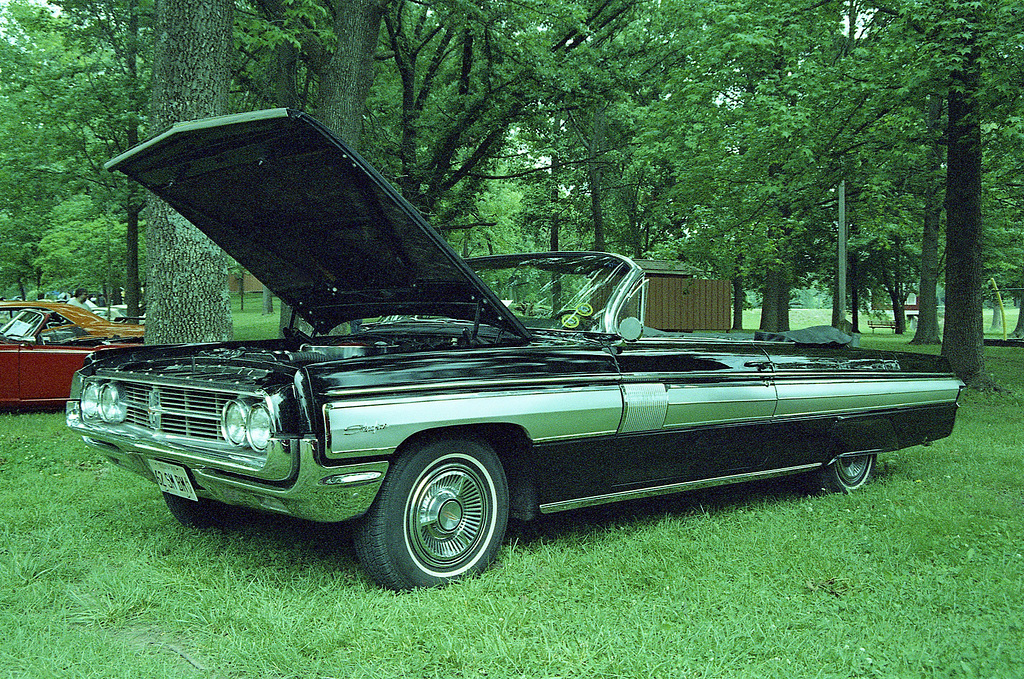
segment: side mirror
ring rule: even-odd
[[[627,317],[620,322],[618,326],[618,333],[625,341],[637,341],[643,334],[644,327],[641,321],[635,317]]]

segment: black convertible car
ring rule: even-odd
[[[372,578],[394,589],[438,585],[485,568],[497,553],[510,515],[524,519],[583,506],[796,473],[831,491],[851,491],[870,479],[878,453],[928,442],[951,434],[961,385],[940,358],[800,343],[645,335],[643,272],[627,258],[605,253],[548,253],[461,260],[388,182],[328,130],[301,112],[279,109],[180,124],[107,163],[161,196],[232,255],[294,309],[294,325],[281,340],[124,348],[90,359],[77,375],[67,410],[67,424],[116,463],[156,482],[176,518],[197,527],[214,522],[229,504],[328,522],[353,520],[357,553]]]

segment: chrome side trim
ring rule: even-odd
[[[324,405],[324,415],[328,430],[329,449],[325,452],[328,458],[343,459],[368,455],[388,455],[412,435],[427,430],[479,424],[507,424],[520,427],[533,442],[589,438],[617,433],[622,417],[623,397],[618,385],[569,389],[542,389],[475,394],[435,395],[428,397],[403,396],[399,398],[338,401]]]
[[[546,514],[615,502],[652,497],[708,487],[778,477],[823,467],[819,462],[791,467],[676,483],[567,500],[541,504],[540,511]]]
[[[671,385],[668,392],[668,411],[665,423],[667,429],[769,420],[776,412],[776,390],[769,381],[748,380],[743,384]]]
[[[778,403],[776,418],[783,419],[874,411],[885,409],[912,407],[955,402],[960,390],[960,380],[947,377],[943,379],[857,380],[836,380],[823,383],[809,380],[789,381],[777,381]]]
[[[401,385],[384,385],[368,387],[344,388],[329,389],[325,393],[326,398],[381,395],[391,395],[432,391],[445,391],[449,393],[453,390],[479,390],[521,388],[525,389],[550,386],[599,386],[619,383],[621,377],[616,373],[604,373],[591,375],[569,376],[535,377],[515,379],[500,378],[442,381]]]
[[[637,383],[622,385],[624,410],[621,424],[618,431],[622,433],[655,430],[661,429],[665,423],[668,406],[668,397],[665,385],[660,383]]]

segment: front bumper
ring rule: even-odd
[[[317,440],[313,437],[279,438],[272,441],[272,458],[281,459],[290,458],[292,472],[286,481],[270,482],[244,475],[246,470],[229,459],[204,455],[195,447],[168,446],[164,443],[97,429],[82,422],[78,401],[69,401],[66,408],[66,420],[69,427],[81,435],[86,444],[100,451],[115,464],[156,482],[146,460],[154,459],[181,465],[190,470],[198,496],[232,505],[285,514],[314,521],[335,522],[355,518],[366,512],[379,490],[389,464],[386,459],[324,468],[317,460]]]

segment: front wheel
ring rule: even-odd
[[[483,570],[493,561],[504,535],[508,517],[508,488],[503,468],[494,451],[484,442],[473,439],[434,439],[419,444],[402,454],[390,468],[376,500],[356,526],[355,543],[357,555],[371,577],[383,586],[397,590],[437,586]]]
[[[847,493],[857,489],[868,483],[874,473],[876,462],[876,454],[864,454],[837,458],[834,462],[820,470],[813,473],[811,477],[814,491],[822,490],[829,492]]]
[[[184,526],[199,529],[205,529],[223,525],[228,522],[228,518],[231,510],[229,506],[217,501],[203,498],[196,501],[167,493],[163,493],[163,497],[168,508],[172,515]]]

